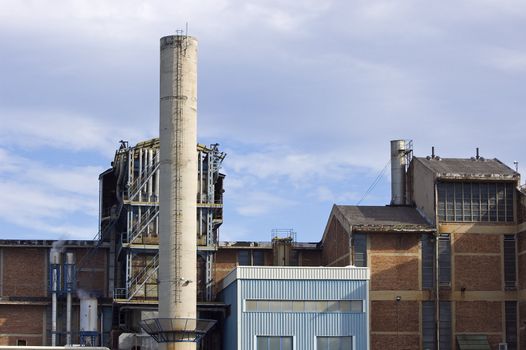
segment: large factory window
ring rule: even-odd
[[[438,217],[440,221],[459,222],[476,222],[480,221],[493,222],[513,222],[514,218],[513,198],[514,194],[514,186],[512,183],[492,182],[482,182],[478,183],[462,182],[439,182],[437,186],[438,196]]]
[[[257,336],[257,350],[293,350],[293,340],[292,336]]]
[[[346,349],[353,350],[352,338],[351,336],[317,336],[316,339],[316,350],[335,350]]]

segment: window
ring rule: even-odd
[[[317,336],[316,339],[316,350],[353,350],[352,343],[352,336]]]
[[[512,290],[516,289],[516,243],[514,235],[504,235],[504,267],[505,289]]]
[[[243,266],[264,266],[264,251],[256,250],[239,250],[238,253],[237,257],[238,265]]]
[[[451,301],[440,301],[439,304],[439,349],[444,350],[451,350],[452,329],[451,326]]]
[[[465,222],[490,221],[493,222],[514,222],[513,207],[514,185],[511,183],[482,182],[478,183],[458,182],[439,182],[437,186],[438,200],[438,216],[440,221]]]
[[[434,350],[435,348],[436,331],[435,326],[435,303],[432,301],[423,301],[422,304],[422,345],[424,350]]]
[[[293,342],[291,336],[257,336],[257,350],[293,350]]]
[[[361,267],[367,267],[367,238],[366,234],[362,233],[354,233],[352,237],[353,241],[353,262],[354,266]]]
[[[439,281],[441,285],[449,286],[451,282],[451,253],[450,236],[447,234],[441,234],[438,239],[438,245]]]
[[[421,238],[422,247],[421,252],[422,256],[421,260],[422,268],[422,289],[433,289],[434,285],[434,261],[435,251],[434,240],[433,235],[429,234],[423,234]]]
[[[310,300],[306,301],[284,300],[259,300],[247,299],[245,302],[245,312],[304,312],[327,313],[363,313],[363,300]]]
[[[251,262],[250,251],[246,250],[242,250],[238,252],[238,265],[246,266],[250,266],[251,264]]]
[[[506,341],[508,345],[508,350],[517,350],[517,301],[505,301],[505,314],[506,336]]]
[[[27,341],[24,339],[17,339],[17,343],[16,341],[17,346],[27,346]]]

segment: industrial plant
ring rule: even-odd
[[[287,350],[382,349],[463,350],[471,349],[526,350],[526,193],[518,172],[496,159],[484,158],[477,149],[471,158],[442,158],[431,149],[430,155],[415,156],[411,140],[391,140],[391,202],[381,206],[358,206],[341,203],[327,209],[327,222],[318,242],[301,242],[293,230],[274,230],[270,242],[218,240],[223,217],[225,175],[221,171],[222,163],[229,160],[218,144],[198,144],[197,119],[197,39],[183,34],[160,39],[160,137],[133,144],[121,140],[109,169],[99,175],[99,229],[95,240],[69,241],[0,239],[0,344],[18,346],[102,346],[114,349]]]

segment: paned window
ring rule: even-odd
[[[354,266],[361,267],[367,267],[367,238],[366,234],[362,233],[354,233],[352,237],[353,241],[353,245],[354,251],[353,249]]]
[[[238,252],[237,259],[238,265],[243,266],[264,266],[264,252],[259,250],[239,250]]]
[[[352,336],[317,336],[316,339],[316,350],[353,350],[352,343]]]
[[[438,198],[438,217],[440,221],[459,222],[477,222],[481,221],[498,222],[513,222],[514,218],[513,198],[514,194],[514,186],[512,183],[494,182],[482,182],[478,183],[460,182],[439,182],[437,186]]]
[[[288,300],[261,300],[247,299],[245,302],[245,312],[305,312],[328,313],[363,313],[363,300],[310,300],[306,301]]]
[[[439,304],[439,350],[451,350],[452,346],[452,329],[451,322],[452,318],[451,313],[451,301],[440,301]]]
[[[435,320],[435,303],[432,301],[422,301],[422,334],[423,350],[436,350],[435,341],[436,337]]]
[[[508,345],[508,350],[517,350],[517,301],[505,301],[505,312],[506,334],[506,342]]]
[[[435,252],[434,239],[431,234],[422,234],[421,240],[422,246],[421,252],[422,256],[421,260],[422,266],[422,289],[432,289],[434,286],[434,260]]]
[[[450,285],[451,281],[451,251],[450,236],[446,234],[441,234],[438,239],[439,278],[440,285]]]
[[[293,340],[291,336],[257,336],[257,350],[293,350]]]
[[[505,289],[512,290],[516,288],[516,243],[514,235],[504,235],[504,267]]]

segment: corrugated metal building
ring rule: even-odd
[[[225,320],[223,349],[278,349],[283,350],[302,349],[306,350],[315,349],[319,350],[340,349],[369,349],[369,309],[368,304],[369,272],[367,268],[349,267],[327,268],[329,267],[239,266],[225,277],[220,297],[226,303],[231,305],[230,316]]]

